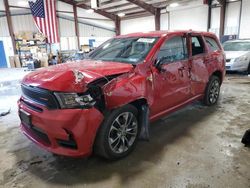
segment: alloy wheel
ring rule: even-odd
[[[120,154],[125,152],[132,146],[135,141],[137,135],[138,129],[138,123],[137,119],[133,113],[129,112],[124,112],[120,114],[119,114],[114,121],[113,121],[109,131],[108,138],[109,145],[111,149],[114,153]]]
[[[220,88],[220,84],[218,80],[214,80],[214,81],[211,86],[209,93],[209,100],[211,103],[212,104],[216,103],[217,100],[219,96]]]

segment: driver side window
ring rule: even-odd
[[[176,36],[178,37],[174,37],[164,42],[164,43],[161,47],[157,57],[157,59],[162,59],[164,63],[169,63],[186,59],[187,57],[187,50],[186,39],[180,36]]]

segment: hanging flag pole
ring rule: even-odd
[[[57,22],[56,11],[56,0],[30,0],[29,3],[30,8],[33,16],[34,22],[35,20],[36,25],[40,32],[44,34],[47,38],[47,42],[51,44],[52,43],[59,43],[59,39]]]

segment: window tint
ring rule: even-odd
[[[192,37],[192,53],[193,57],[195,55],[204,53],[204,48],[201,37]]]
[[[217,43],[214,39],[209,37],[205,37],[206,42],[208,46],[210,49],[210,50],[215,51],[219,50],[220,49]]]
[[[186,41],[184,38],[180,37],[173,37],[165,42],[161,47],[157,58],[160,59],[164,59],[164,62],[170,62],[182,60],[187,58],[187,50]]]

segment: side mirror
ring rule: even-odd
[[[165,70],[162,69],[162,65],[163,65],[166,59],[164,57],[160,57],[162,58],[156,59],[154,66],[160,71],[162,72]]]

